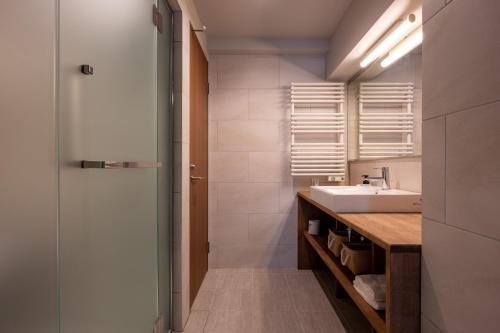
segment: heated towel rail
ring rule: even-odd
[[[345,116],[344,105],[345,87],[344,83],[291,83],[291,172],[292,176],[333,176],[342,181],[345,176],[346,155],[344,138],[345,134]]]
[[[413,83],[400,83],[378,82],[376,83],[361,83],[359,93],[359,158],[363,159],[402,156],[413,154],[413,138],[414,118],[412,110],[412,106],[414,99],[414,91]]]

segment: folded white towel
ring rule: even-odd
[[[372,284],[378,284],[376,285],[384,284],[384,286],[386,282],[386,278],[384,274],[364,274],[362,275],[357,275],[355,276],[355,280],[360,282],[363,283],[371,285]]]
[[[372,298],[368,297],[365,295],[363,290],[358,287],[359,286],[354,285],[355,290],[359,293],[364,300],[373,308],[376,310],[384,310],[385,308],[385,301],[377,301]]]
[[[363,294],[368,298],[378,302],[382,302],[385,301],[385,296],[386,290],[381,288],[373,289],[370,287],[364,284],[354,281],[354,286],[363,291]]]
[[[377,301],[385,301],[386,289],[386,282],[385,275],[366,274],[368,275],[359,275],[355,277],[353,284],[363,291],[364,294],[370,299]]]

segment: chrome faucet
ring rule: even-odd
[[[389,167],[383,167],[381,168],[382,172],[382,176],[380,177],[364,177],[364,179],[373,180],[380,180],[382,183],[382,189],[385,190],[389,190],[390,188],[390,180]],[[378,169],[380,168],[376,168],[374,169]]]

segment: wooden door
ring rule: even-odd
[[[208,144],[208,62],[194,32],[191,30],[190,47],[190,169],[191,184],[190,189],[190,300],[192,304],[197,294],[208,268]]]

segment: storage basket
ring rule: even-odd
[[[369,243],[349,243],[345,242],[342,244],[341,257],[341,264],[349,268],[354,275],[365,274],[370,272],[371,268],[371,247]]]
[[[341,252],[343,242],[347,242],[348,238],[347,231],[339,231],[329,230],[328,241],[328,247],[333,254],[337,257],[339,257]]]

